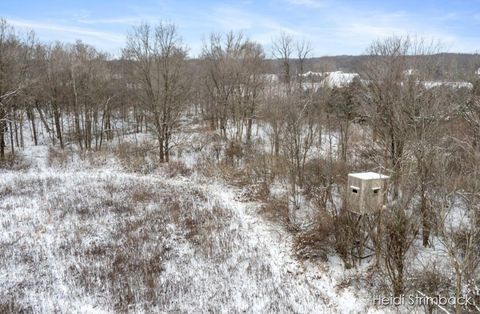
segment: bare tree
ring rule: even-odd
[[[134,28],[127,38],[127,45],[124,51],[124,57],[132,61],[132,82],[138,86],[138,97],[149,114],[155,129],[159,145],[159,156],[160,162],[169,162],[172,135],[177,128],[180,115],[188,98],[188,82],[185,72],[185,68],[187,52],[183,46],[175,25],[161,24],[154,28],[146,24]]]
[[[279,59],[281,63],[282,81],[288,86],[290,86],[291,80],[291,65],[292,61],[291,59],[294,52],[294,47],[293,38],[289,35],[285,33],[281,33],[279,37],[273,41],[272,48],[273,49],[272,53],[275,58]]]
[[[307,60],[311,57],[311,54],[313,50],[310,42],[305,40],[301,40],[296,42],[296,54],[298,66],[297,72],[298,82],[301,89],[302,87],[303,81],[306,65]]]
[[[10,139],[12,154],[14,149],[13,132],[14,119],[16,106],[15,105],[15,99],[26,85],[27,81],[26,74],[28,46],[19,39],[12,27],[8,25],[6,21],[2,18],[0,21],[0,160],[4,160],[6,144],[5,139],[5,134],[8,126],[10,130]]]
[[[374,130],[374,137],[383,145],[386,167],[392,169],[394,186],[394,193],[397,197],[402,173],[402,167],[406,146],[411,138],[411,122],[417,113],[415,109],[420,105],[424,89],[425,73],[420,69],[411,69],[410,56],[418,58],[422,55],[429,55],[436,51],[434,44],[426,42],[421,39],[413,39],[409,37],[400,37],[394,36],[383,40],[373,42],[368,51],[371,57],[367,63],[365,75],[367,79],[366,90],[364,101],[365,107],[365,116],[369,119]],[[412,71],[421,75],[407,77],[408,73]],[[414,66],[419,65],[418,61]]]
[[[270,140],[272,149],[271,154],[278,158],[280,154],[281,141],[284,128],[285,119],[286,117],[285,113],[287,109],[286,107],[287,105],[283,98],[279,89],[279,87],[274,85],[275,86],[268,86],[265,90],[263,95],[262,118],[267,122],[269,127],[267,131],[269,135]]]
[[[480,256],[479,252],[480,242],[479,216],[480,208],[480,186],[477,179],[480,174],[480,160],[479,155],[474,153],[471,146],[459,142],[453,149],[464,151],[466,159],[462,161],[456,156],[452,156],[444,152],[437,157],[438,170],[435,174],[436,189],[432,198],[433,205],[439,209],[436,213],[436,233],[441,244],[440,249],[445,252],[455,274],[453,286],[455,287],[455,297],[457,301],[467,293],[475,289],[475,283],[478,278],[478,271],[480,267]],[[479,310],[479,306],[475,304],[464,304],[456,302],[455,307],[455,313],[462,313],[469,308],[474,312]],[[468,169],[466,173],[458,172],[458,162]]]
[[[404,293],[405,289],[404,281],[407,265],[406,259],[409,250],[417,235],[418,227],[416,216],[412,209],[413,192],[404,189],[400,199],[397,199],[390,207],[388,211],[385,215],[384,240],[383,254],[385,267],[391,284],[394,296],[397,297]]]
[[[260,45],[244,37],[241,33],[235,34],[231,32],[224,36],[218,35],[212,35],[209,42],[204,44],[202,55],[205,96],[203,110],[205,118],[210,121],[211,129],[219,128],[222,135],[227,138],[227,128],[229,123],[234,126],[233,140],[241,142],[245,125],[247,142],[251,141],[252,124],[257,112],[259,99],[264,85],[263,75],[264,61],[264,52]]]
[[[360,82],[356,80],[353,84],[343,88],[334,88],[330,91],[327,90],[328,96],[326,103],[326,110],[328,114],[332,114],[339,128],[340,142],[340,149],[339,151],[342,162],[347,163],[347,158],[351,132],[351,127],[355,119],[359,117],[359,108],[358,93],[361,89],[360,86]]]
[[[264,67],[264,55],[263,48],[257,43],[249,41],[245,46],[245,50],[243,59],[244,81],[242,91],[244,106],[244,120],[246,124],[246,136],[247,142],[251,142],[253,120],[256,116],[258,108],[258,102],[264,86],[265,82],[262,76]]]
[[[242,50],[245,43],[242,33],[236,34],[231,32],[227,34],[224,41],[223,36],[212,34],[209,42],[204,44],[202,55],[204,76],[205,100],[203,111],[206,119],[210,121],[210,125],[212,129],[220,129],[221,134],[226,138],[227,136],[227,125],[229,120],[238,121],[237,116],[238,107],[233,105],[239,99],[237,98],[241,83],[241,71],[240,62]],[[237,127],[237,134],[240,132]]]
[[[437,65],[428,61],[427,57],[438,51],[438,44],[434,42],[416,38],[394,36],[381,41],[374,42],[369,49],[371,57],[367,63],[365,74],[367,78],[363,102],[365,109],[362,113],[372,125],[374,143],[378,143],[383,151],[384,161],[383,167],[392,171],[394,198],[398,197],[400,192],[399,185],[402,179],[404,165],[407,161],[407,155],[413,155],[417,165],[417,183],[420,188],[421,203],[419,207],[423,223],[423,242],[425,246],[429,244],[431,208],[429,204],[429,189],[431,181],[432,170],[431,163],[437,151],[437,141],[440,122],[448,116],[447,105],[445,101],[445,88],[431,89],[427,83]]]

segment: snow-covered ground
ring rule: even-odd
[[[0,224],[2,228],[0,241],[0,304],[5,310],[45,313],[57,312],[104,313],[122,311],[153,312],[344,313],[367,312],[371,303],[367,293],[340,284],[361,270],[345,270],[339,258],[332,256],[327,263],[300,263],[292,255],[292,236],[278,225],[265,221],[257,212],[259,203],[239,201],[237,196],[242,191],[218,179],[207,178],[195,172],[189,176],[166,176],[162,169],[146,175],[126,172],[112,156],[104,158],[107,162],[94,165],[74,157],[62,166],[49,162],[49,148],[44,145],[27,147],[22,153],[31,167],[25,171],[2,171],[0,178]]]

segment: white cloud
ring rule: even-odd
[[[291,4],[296,5],[309,7],[312,8],[319,8],[325,6],[325,1],[319,0],[286,0]]]
[[[234,30],[245,31],[252,30],[252,35],[260,33],[271,32],[277,33],[283,32],[297,36],[305,36],[305,33],[299,28],[290,26],[280,22],[268,16],[266,16],[228,7],[222,7],[216,9],[210,17],[217,25],[221,25],[224,31]]]
[[[247,13],[243,11],[227,7],[220,7],[222,8],[217,8],[211,17],[214,21],[220,25],[224,30],[245,30],[253,28],[254,24],[254,21],[251,16]]]
[[[91,37],[117,43],[124,43],[124,36],[115,33],[100,31],[92,29],[74,26],[43,22],[26,20],[8,19],[8,23],[16,27],[31,29],[35,31],[40,30],[55,31],[53,32],[68,34],[72,35],[76,35],[80,37]]]
[[[156,23],[162,20],[157,16],[141,14],[132,16],[126,16],[110,18],[92,18],[86,17],[77,19],[77,22],[84,24],[91,25],[98,25],[102,24],[111,25],[119,25],[134,26],[138,25],[143,22]]]
[[[334,36],[338,42],[350,41],[350,49],[356,47],[357,53],[361,53],[365,51],[368,46],[372,41],[395,35],[410,35],[429,40],[440,41],[441,44],[445,44],[445,48],[461,49],[465,52],[464,45],[459,44],[460,40],[452,33],[450,29],[443,27],[441,23],[437,24],[426,18],[420,18],[417,14],[400,11],[394,12],[372,11],[353,11],[348,9],[340,10],[335,14],[329,15],[330,21],[332,28],[330,36]],[[323,39],[319,38],[320,42]]]
[[[117,18],[106,18],[102,19],[102,18],[99,19],[81,18],[77,21],[83,24],[93,24],[91,25],[100,24],[111,24],[132,25],[136,25],[140,23],[143,19],[142,18],[132,17],[121,17]]]
[[[198,11],[197,7],[171,6],[168,1],[157,7],[145,6],[129,8],[118,15],[104,15],[97,12],[80,11],[75,14],[71,23],[63,20],[55,21],[23,20],[12,19],[8,21],[15,26],[35,29],[43,40],[56,40],[71,41],[78,38],[109,51],[123,47],[127,30],[130,26],[145,22],[156,24],[163,19],[168,18],[168,22],[178,24],[180,33],[190,47],[194,56],[201,52],[201,38],[207,38],[211,32],[242,31],[250,38],[264,45],[268,55],[272,40],[282,32],[289,34],[298,39],[303,38],[311,41],[314,49],[314,55],[357,54],[364,53],[371,42],[388,36],[412,34],[421,37],[440,40],[449,51],[471,52],[478,48],[478,35],[472,34],[467,38],[462,32],[462,27],[456,20],[468,19],[474,25],[480,21],[480,12],[452,12],[430,16],[410,10],[383,10],[381,6],[361,6],[357,4],[344,5],[330,0],[273,0],[261,5],[251,0],[241,0],[229,5],[220,4],[215,7],[205,7]],[[278,7],[279,3],[285,8],[271,9],[272,4]]]

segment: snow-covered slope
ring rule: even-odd
[[[0,250],[3,257],[0,261],[0,299],[4,308],[44,313],[58,312],[107,313],[129,310],[134,312],[227,313],[241,312],[254,313],[354,313],[368,311],[369,301],[366,292],[341,287],[340,283],[358,270],[345,271],[339,259],[332,257],[327,263],[303,264],[292,257],[292,237],[279,226],[268,223],[257,214],[259,203],[239,201],[237,196],[241,191],[220,181],[198,175],[168,177],[161,171],[147,175],[126,173],[112,161],[104,165],[83,169],[76,167],[53,168],[48,166],[45,146],[24,152],[35,166],[26,172],[4,171],[0,178],[0,224],[3,229],[0,238]]]

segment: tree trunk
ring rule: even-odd
[[[459,302],[459,301],[461,297],[462,283],[462,274],[460,269],[457,265],[457,267],[455,267],[456,276],[455,295],[456,299],[455,308],[455,313],[458,314],[462,314],[462,306]]]
[[[50,135],[51,131],[50,126],[49,126],[47,121],[44,115],[42,110],[41,110],[38,102],[36,99],[35,103],[35,107],[37,110],[39,114],[40,119],[42,122],[45,128],[46,132]]]
[[[422,224],[422,231],[423,247],[427,247],[429,243],[430,230],[430,226],[428,208],[425,189],[424,184],[422,184],[421,191],[421,202]]]
[[[74,117],[75,131],[77,139],[79,145],[81,150],[83,150],[82,138],[81,131],[80,122],[80,118],[77,110],[75,109]]]
[[[159,137],[158,142],[159,140],[159,159],[160,163],[166,162],[165,161],[164,146],[164,142],[162,137]]]
[[[12,157],[15,153],[14,142],[14,132],[12,123],[10,120],[9,124],[10,132],[10,139],[11,151]]]
[[[15,138],[15,142],[18,149],[20,146],[18,127],[18,125],[16,121],[16,118],[14,124]]]
[[[280,139],[279,133],[278,126],[275,122],[274,129],[274,153],[277,158],[279,156],[280,148]]]
[[[170,135],[168,133],[165,137],[164,143],[165,147],[164,151],[165,157],[165,162],[169,163],[169,149],[170,151],[169,142]]]
[[[247,139],[246,139],[248,143],[251,141],[252,125],[253,121],[251,120],[253,120],[250,116],[247,120],[247,128],[246,133],[247,133],[246,135]]]
[[[64,149],[64,145],[63,141],[61,123],[61,115],[58,109],[56,102],[54,102],[53,107],[54,120],[56,132],[56,136],[59,141],[61,149],[63,150]]]
[[[4,137],[5,129],[5,123],[2,121],[0,121],[0,159],[3,160],[5,159],[5,141]]]
[[[38,144],[38,139],[35,120],[35,115],[33,110],[32,109],[28,109],[27,111],[28,119],[30,120],[32,129],[32,134],[34,142],[34,145],[37,146]]]
[[[24,144],[23,127],[23,118],[24,118],[22,114],[19,122],[20,126],[19,125],[20,141],[21,146],[23,149],[25,145]]]

